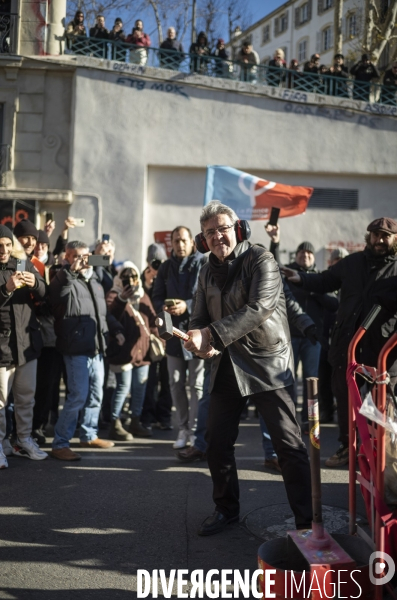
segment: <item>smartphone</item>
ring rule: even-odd
[[[153,259],[150,264],[152,268],[157,272],[160,266],[162,261],[158,259]]]
[[[110,257],[106,255],[90,255],[88,258],[88,265],[91,266],[109,266],[110,262]]]
[[[54,221],[54,213],[52,212],[47,212],[46,214],[45,221],[46,223],[50,221]]]
[[[164,306],[171,307],[176,306],[176,300],[174,299],[166,299],[164,303],[166,305]]]
[[[128,287],[130,287],[130,279],[128,278],[124,278],[120,281],[122,282],[123,288]]]
[[[83,218],[75,218],[74,221],[75,227],[84,227],[85,225],[85,219]]]
[[[277,225],[280,212],[281,209],[280,208],[272,207],[271,212],[270,219],[268,224],[275,226]]]
[[[108,234],[103,234],[102,237],[102,242],[109,242],[110,240],[110,235]]]
[[[17,272],[21,272],[26,271],[26,259],[17,259],[17,265],[16,270]]]

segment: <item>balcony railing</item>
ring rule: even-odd
[[[17,23],[18,15],[9,13],[1,14],[0,12],[0,54],[16,54],[16,43]]]
[[[390,87],[375,83],[360,82],[349,78],[295,71],[263,65],[255,65],[229,60],[221,59],[217,57],[183,53],[173,50],[140,47],[125,43],[82,37],[75,37],[67,40],[68,49],[64,52],[72,54],[89,56],[144,66],[156,67],[186,73],[196,73],[213,77],[230,79],[258,84],[292,89],[298,92],[314,92],[318,94],[334,96],[393,106],[397,106],[396,86]]]
[[[4,144],[0,146],[0,187],[4,187],[6,184],[6,174],[9,169],[10,157],[10,146]]]

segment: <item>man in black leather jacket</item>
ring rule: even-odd
[[[270,253],[263,248],[244,241],[238,243],[236,235],[242,236],[241,224],[233,210],[214,200],[203,209],[201,217],[202,239],[210,250],[209,261],[200,271],[196,300],[189,331],[190,339],[184,346],[202,358],[213,357],[209,390],[211,395],[207,428],[208,462],[213,482],[214,514],[205,520],[199,530],[199,535],[210,535],[222,531],[227,524],[239,519],[239,487],[233,445],[237,439],[239,418],[248,396],[255,402],[266,423],[279,460],[291,508],[294,512],[297,529],[311,527],[310,471],[306,449],[301,439],[293,401],[294,366],[282,282],[277,264]]]

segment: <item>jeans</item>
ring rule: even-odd
[[[205,362],[204,374],[203,395],[198,404],[197,423],[195,433],[195,439],[194,446],[203,453],[206,452],[207,444],[205,438],[208,417],[210,398],[209,389],[211,369],[211,363]]]
[[[303,393],[303,405],[301,415],[301,423],[308,423],[308,409],[307,396],[306,377],[318,377],[318,371],[321,348],[319,341],[314,346],[309,339],[302,337],[292,337],[291,339],[294,357],[295,369],[295,377],[297,372],[299,361],[303,362],[302,363]],[[296,402],[296,390],[295,392],[295,404]]]
[[[310,467],[306,448],[301,438],[299,427],[296,420],[293,399],[293,384],[285,388],[258,393],[251,396],[251,400],[255,403],[268,428],[279,461],[290,506],[294,514],[297,528],[311,527],[312,516]],[[239,486],[234,447],[238,434],[240,416],[248,398],[236,395],[217,393],[213,391],[211,395],[208,420],[207,439],[208,444],[207,451],[208,463],[213,483],[213,499],[217,510],[227,517],[233,517],[239,514]]]
[[[268,429],[262,416],[259,414],[259,420],[262,437],[262,444],[264,452],[265,458],[266,460],[270,460],[278,457],[274,449]]]
[[[142,411],[149,371],[149,365],[145,365],[138,367],[134,367],[130,370],[116,373],[116,378],[117,386],[113,394],[111,406],[111,417],[113,421],[119,417],[129,391],[131,392],[130,409],[133,417],[139,417]]]
[[[94,358],[82,355],[75,356],[63,355],[67,374],[68,392],[64,405],[54,429],[53,448],[58,449],[65,447],[69,447],[69,443],[73,436],[80,415],[80,441],[85,442],[91,441],[97,438],[98,422],[103,392],[104,370],[104,363],[102,354],[97,354]]]

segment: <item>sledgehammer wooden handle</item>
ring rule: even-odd
[[[173,335],[183,340],[184,341],[189,341],[190,337],[185,333],[178,329],[174,327],[173,326],[172,331]],[[162,319],[158,317],[157,319],[156,317],[155,323],[157,327],[162,327],[164,323]]]

